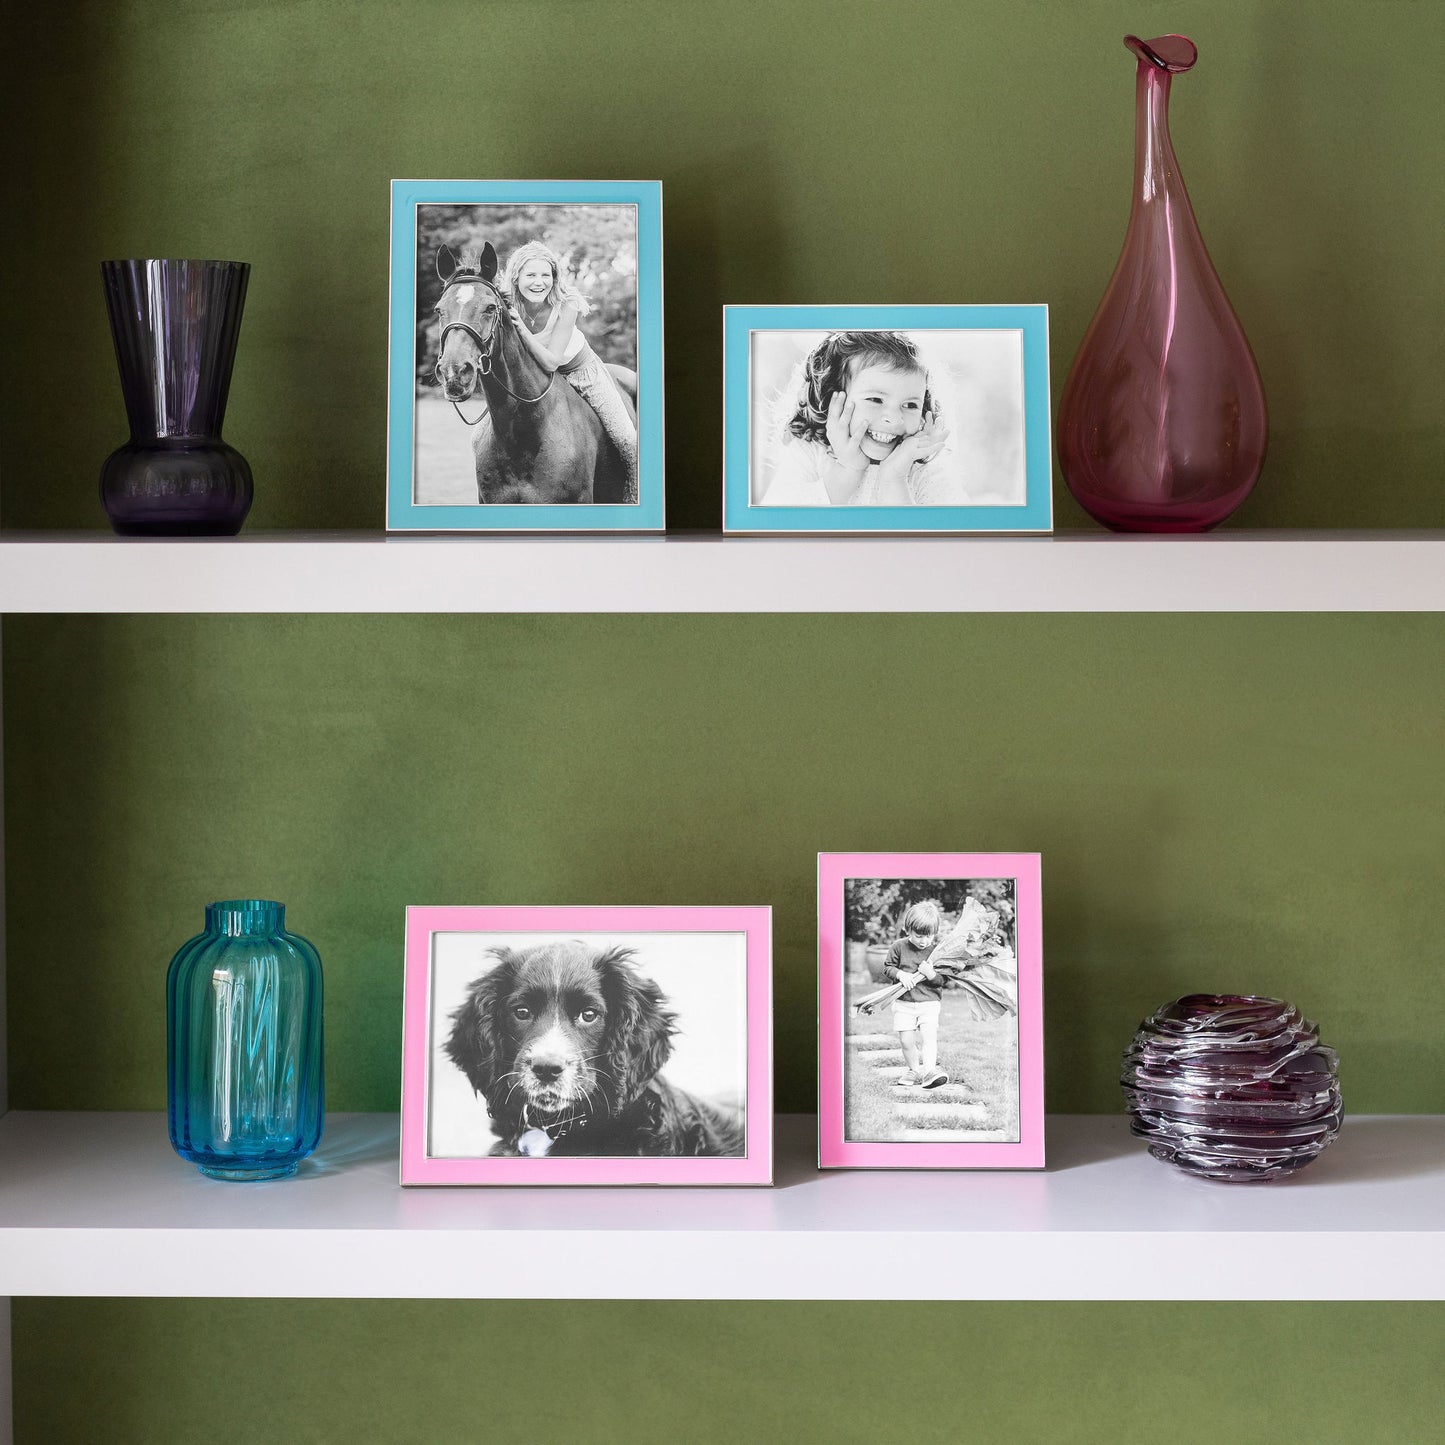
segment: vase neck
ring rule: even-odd
[[[1168,120],[1171,73],[1141,59],[1136,82],[1136,123],[1133,209],[1137,210],[1157,204],[1172,194],[1187,197],[1172,146]]]
[[[285,906],[277,901],[242,899],[220,901],[208,904],[205,911],[206,931],[235,937],[272,935],[284,931]]]
[[[132,260],[101,263],[107,306],[133,444],[161,439],[220,442],[249,274],[247,263],[179,260]]]

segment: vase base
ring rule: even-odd
[[[113,451],[101,467],[100,497],[113,531],[123,536],[232,536],[239,532],[250,510],[254,489],[249,465],[241,454],[218,438],[185,437],[132,441]]]
[[[198,1165],[200,1172],[209,1177],[221,1180],[245,1182],[271,1180],[292,1177],[297,1171],[298,1165],[297,1160],[269,1166],[253,1167],[223,1167],[208,1165]]]
[[[141,537],[227,537],[237,535],[241,530],[243,519],[232,521],[191,520],[130,522],[118,522],[112,519],[111,525],[115,535]]]
[[[1231,1162],[1183,1161],[1174,1148],[1151,1146],[1148,1151],[1151,1156],[1175,1167],[1182,1173],[1191,1177],[1217,1183],[1264,1186],[1286,1180],[1314,1161],[1315,1155],[1285,1163],[1256,1161],[1243,1163]]]
[[[1100,518],[1101,523],[1109,530],[1119,534],[1180,535],[1199,535],[1216,529],[1221,524],[1217,522],[1199,523],[1179,523],[1175,524],[1152,521],[1137,523],[1108,521]]]
[[[1202,534],[1218,528],[1238,509],[1247,493],[1209,506],[1199,507],[1162,505],[1144,506],[1121,504],[1110,499],[1081,494],[1071,488],[1075,499],[1091,518],[1113,532],[1125,534]]]

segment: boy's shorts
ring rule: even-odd
[[[931,1023],[936,1030],[941,1011],[941,1001],[909,1002],[898,1000],[892,1004],[893,1028],[895,1032],[913,1032],[926,1023]]]

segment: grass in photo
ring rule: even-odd
[[[897,1087],[906,1065],[897,1035],[891,1031],[891,1016],[887,1005],[870,1016],[854,1013],[855,1005],[877,986],[859,982],[848,987],[848,1022],[845,1035],[845,1139],[858,1142],[913,1142],[1016,1141],[1019,1137],[1019,1096],[1017,1018],[1012,1015],[978,1021],[959,1008],[951,1012],[946,996],[938,1030],[938,1067],[949,1075],[949,1083],[926,1089]]]

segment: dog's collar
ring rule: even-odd
[[[530,1123],[528,1106],[523,1105],[521,1121],[524,1128],[517,1141],[517,1146],[521,1153],[528,1157],[545,1157],[558,1140],[565,1137],[575,1130],[579,1132],[586,1128],[590,1118],[585,1115],[573,1115],[545,1126]]]

